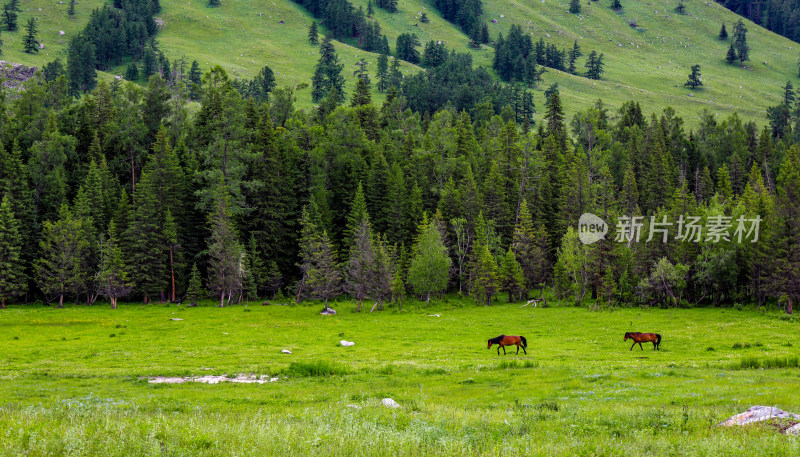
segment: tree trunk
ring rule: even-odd
[[[59,297],[59,303],[58,308],[63,308],[63,295],[62,293]]]
[[[112,296],[111,299],[112,310],[113,309],[117,309],[117,305],[116,298]]]
[[[299,286],[296,298],[296,303],[299,303],[302,292],[303,287],[305,278],[305,273],[304,271],[303,276],[301,279],[300,286]],[[326,301],[326,310],[327,308],[327,299]]]
[[[363,298],[360,295],[359,298],[357,309],[357,312],[360,312],[361,310]]]
[[[171,243],[170,245],[170,257],[171,279],[171,301],[175,303],[176,292],[174,268],[173,251],[173,247]]]
[[[6,299],[5,295],[4,297],[3,295],[1,302],[0,310],[1,309],[5,309]]]
[[[224,307],[225,298],[225,294],[224,290],[222,291],[221,292],[221,296],[220,303],[219,307],[222,308]]]
[[[792,298],[788,296],[788,300],[786,309],[786,313],[791,315],[792,313],[793,315]]]

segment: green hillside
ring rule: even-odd
[[[70,39],[84,28],[92,10],[104,4],[103,0],[83,0],[76,3],[76,14],[72,20],[68,16],[69,0],[54,1],[36,0],[24,0],[19,2],[22,11],[18,13],[18,30],[10,32],[3,29],[0,38],[3,42],[1,59],[8,62],[21,63],[34,66],[40,66],[59,57],[64,61],[66,60],[66,49]],[[38,30],[38,39],[45,47],[35,54],[26,54],[23,50],[22,40],[25,32],[23,27],[31,17],[37,18]],[[64,31],[64,35],[59,35],[60,31]]]
[[[685,16],[675,12],[673,4],[626,0],[621,15],[610,9],[606,0],[584,3],[581,15],[568,14],[568,0],[484,0],[484,18],[489,24],[492,39],[507,31],[512,24],[519,24],[535,41],[541,38],[564,49],[577,39],[585,54],[577,64],[582,72],[586,54],[593,49],[605,54],[606,70],[600,82],[552,70],[545,73],[541,89],[558,81],[568,112],[590,105],[600,97],[613,108],[630,99],[640,101],[647,112],[671,105],[691,124],[703,108],[724,117],[737,110],[744,120],[764,120],[764,108],[778,103],[781,84],[797,78],[798,44],[746,21],[752,57],[746,69],[728,65],[723,60],[728,44],[716,38],[723,20],[730,30],[739,17],[714,2],[687,0]],[[206,0],[162,0],[162,29],[157,38],[162,49],[172,58],[197,59],[204,70],[215,64],[221,65],[234,77],[252,77],[265,63],[275,71],[278,85],[308,83],[318,56],[316,47],[308,43],[306,35],[311,16],[290,0],[223,0],[221,8],[208,8]],[[4,60],[38,65],[63,54],[67,39],[83,26],[90,10],[103,2],[93,0],[79,3],[75,21],[66,17],[67,4],[50,3],[38,0],[24,3],[20,26],[33,14],[41,19],[41,40],[47,46],[38,56],[19,52],[22,32],[2,33]],[[417,33],[421,41],[440,40],[452,48],[473,53],[476,65],[491,66],[493,48],[469,49],[466,37],[458,28],[442,19],[429,1],[401,0],[398,13],[391,14],[376,8],[376,16],[393,49],[397,35],[407,32]],[[336,43],[350,91],[354,83],[352,72],[357,61],[366,56],[374,73],[377,56],[343,43]],[[692,64],[701,64],[705,88],[692,92],[683,86]],[[309,89],[298,92],[298,106],[311,106]],[[418,21],[420,13],[425,11],[431,22],[426,25]],[[419,67],[404,63],[404,73],[419,71]],[[637,20],[638,28],[629,27],[628,20]],[[353,0],[366,9],[367,0]],[[540,94],[535,101],[541,107],[543,100]],[[123,68],[113,71],[121,75]]]

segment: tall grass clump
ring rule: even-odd
[[[312,362],[294,362],[285,370],[285,374],[292,377],[319,377],[345,375],[349,373],[349,371],[346,367],[324,360],[319,360]]]

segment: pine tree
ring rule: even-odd
[[[728,64],[732,64],[737,60],[737,56],[736,52],[733,41],[730,45],[726,55],[725,59]]]
[[[312,78],[312,101],[319,102],[325,98],[333,89],[336,89],[336,94],[335,101],[341,103],[344,99],[344,77],[340,74],[345,65],[339,63],[339,59],[332,42],[332,37],[326,34],[320,46],[320,58],[315,68],[315,72]]]
[[[59,308],[63,307],[63,296],[72,293],[77,293],[86,282],[90,272],[85,269],[86,261],[91,249],[91,240],[84,238],[86,220],[75,217],[65,204],[59,212],[59,218],[56,222],[46,221],[43,226],[42,239],[40,243],[41,256],[36,263],[37,282],[39,287],[45,294],[59,296]]]
[[[427,216],[423,215],[423,219],[419,226],[417,238],[413,249],[412,258],[408,272],[408,281],[416,294],[421,297],[425,297],[426,301],[430,301],[430,295],[444,292],[449,282],[451,260],[443,243],[440,232],[436,224],[428,222]]]
[[[238,235],[230,213],[230,201],[224,187],[221,183],[216,192],[215,207],[209,215],[209,221],[211,236],[208,243],[209,255],[208,288],[216,293],[220,300],[220,307],[224,307],[226,298],[230,301],[232,297],[242,292],[242,284],[245,273],[244,268],[244,250],[238,240]]]
[[[5,26],[7,31],[16,31],[18,27],[17,23],[18,17],[16,12],[10,4],[4,5],[3,16],[2,21]]]
[[[691,73],[688,77],[687,82],[683,85],[691,88],[689,89],[694,89],[698,87],[703,85],[701,79],[700,66],[701,65],[697,64],[692,66]]]
[[[490,40],[490,37],[488,25],[485,21],[481,27],[481,38],[480,40],[482,44],[489,44]]]
[[[735,48],[737,57],[741,66],[744,62],[749,60],[749,46],[746,39],[747,29],[740,18],[734,28],[733,35],[732,44]]]
[[[728,33],[724,22],[723,22],[718,36],[720,40],[727,40],[728,38]]]
[[[420,22],[424,23],[425,24],[429,23],[430,21],[426,13],[424,11],[420,17]]]
[[[210,7],[216,7],[220,6],[221,2],[221,0],[208,0],[208,3]]]
[[[365,85],[367,90],[371,87],[371,83],[368,70],[367,69],[368,64],[365,60],[361,59],[360,61],[356,63],[357,69],[353,72],[354,76],[363,81]]]
[[[23,39],[24,52],[28,53],[32,53],[34,52],[38,53],[40,44],[36,36],[38,30],[35,18],[31,18],[26,24],[25,29],[26,33]]]
[[[350,248],[349,258],[345,268],[346,280],[345,288],[354,298],[358,300],[357,312],[361,311],[362,302],[369,292],[374,289],[375,276],[376,270],[376,256],[374,246],[372,231],[368,219],[364,216],[360,222],[358,228],[354,234],[353,243]]]
[[[367,13],[367,17],[372,18],[372,17],[374,14],[374,8],[373,4],[371,0],[368,1]]]
[[[318,26],[316,21],[315,22],[314,20],[309,28],[308,35],[308,39],[310,43],[316,45],[319,43],[318,32]]]
[[[109,298],[112,309],[116,309],[118,298],[128,295],[133,288],[133,284],[129,276],[120,244],[117,234],[115,224],[111,221],[108,231],[107,238],[101,239],[100,254],[100,259],[97,272],[95,278],[97,290],[99,294]]]
[[[572,48],[569,52],[569,61],[568,72],[575,75],[576,70],[575,63],[578,58],[582,56],[581,50],[576,40],[575,40]]]
[[[611,8],[616,11],[618,12],[622,10],[622,6],[620,2],[620,0],[612,0],[611,3]]]
[[[134,81],[138,80],[139,76],[138,66],[133,61],[127,66],[125,74],[125,79],[129,81]]]
[[[597,55],[596,51],[592,50],[585,64],[587,71],[586,76],[591,79],[599,80],[601,78],[603,71],[603,53]]]
[[[580,14],[581,12],[581,7],[580,0],[570,0],[569,8],[569,12],[573,14]]]
[[[327,234],[324,230],[321,236],[317,237],[317,241],[312,246],[310,266],[306,272],[306,283],[310,296],[315,299],[324,300],[326,310],[329,309],[329,300],[336,297],[341,294],[342,290],[341,283],[342,278],[337,264],[336,257],[331,241]]]
[[[70,2],[68,10],[68,15],[70,18],[74,18],[75,14],[75,10],[76,0],[70,0]]]
[[[189,95],[190,99],[194,100],[200,97],[201,89],[202,88],[201,71],[198,62],[195,60],[193,60],[188,77],[189,83]]]
[[[377,65],[377,72],[376,76],[378,80],[377,87],[378,91],[382,93],[389,89],[389,82],[388,59],[388,55],[384,53],[381,53],[378,58]]]
[[[486,244],[480,244],[475,261],[475,266],[473,272],[473,286],[472,293],[474,294],[477,304],[482,305],[491,305],[493,296],[497,293],[500,288],[497,263]]]
[[[202,284],[202,280],[196,263],[194,263],[191,270],[187,291],[186,300],[192,305],[197,305],[197,302],[201,300],[205,295]]]
[[[359,181],[356,192],[351,203],[349,212],[346,218],[346,226],[344,232],[343,246],[348,250],[355,241],[357,232],[361,229],[362,222],[365,220],[369,221],[369,215],[367,209],[366,197],[361,182]]]
[[[392,63],[390,67],[388,78],[388,83],[390,88],[393,87],[399,90],[401,86],[403,78],[402,71],[401,73],[399,59],[395,58],[392,58]]]
[[[0,207],[0,308],[5,309],[6,301],[10,298],[24,294],[27,290],[27,280],[21,252],[23,239],[19,230],[19,224],[15,218],[10,197],[6,194],[2,199]]]
[[[511,248],[509,248],[502,262],[499,276],[500,290],[508,293],[509,298],[509,302],[524,300],[526,291],[525,286],[525,279],[523,274],[522,267],[516,258]]]

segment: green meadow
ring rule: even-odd
[[[519,303],[480,307],[453,297],[429,306],[415,302],[373,313],[353,313],[353,302],[336,302],[337,316],[319,316],[320,305],[288,305],[185,308],[171,305],[72,306],[62,309],[39,306],[12,306],[0,315],[0,455],[209,456],[236,455],[593,455],[597,456],[708,455],[799,455],[800,439],[778,434],[771,426],[715,427],[719,422],[754,405],[769,405],[800,412],[799,323],[769,310],[735,309],[592,309],[572,307],[520,308]],[[279,380],[262,384],[151,384],[147,378],[158,376],[238,375],[265,375]],[[487,339],[502,333],[524,335],[528,341],[528,355],[486,349]],[[658,332],[663,336],[661,351],[633,348],[621,339],[626,331]],[[401,407],[394,409],[380,406],[383,398],[393,398]],[[341,347],[339,340],[355,341],[355,347]]]

